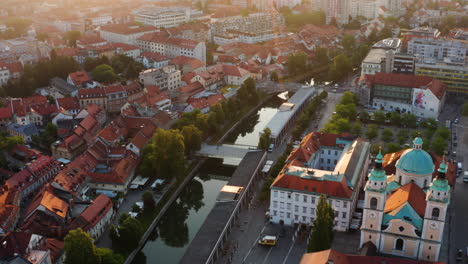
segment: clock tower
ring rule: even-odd
[[[382,166],[383,160],[383,156],[380,149],[375,161],[375,167],[368,176],[368,180],[364,189],[365,193],[365,200],[363,214],[363,222],[361,228],[361,246],[365,243],[370,241],[379,248],[381,232],[381,225],[383,217],[386,200],[387,177]]]

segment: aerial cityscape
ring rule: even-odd
[[[468,0],[0,0],[0,264],[395,264],[468,264],[468,83]]]

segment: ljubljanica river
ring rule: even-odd
[[[149,238],[144,247],[133,263],[140,263],[173,264],[178,263],[183,256],[187,248],[213,207],[220,190],[226,183],[236,168],[235,166],[225,165],[222,159],[209,158],[199,171],[197,175],[184,189],[178,198],[170,207],[166,212]]]
[[[278,107],[290,97],[291,93],[285,92],[273,97],[269,100],[254,114],[249,117],[239,126],[226,138],[225,143],[242,145],[257,146],[258,144],[260,134],[276,113],[278,111]]]

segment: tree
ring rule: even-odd
[[[175,177],[179,180],[183,178],[185,169],[185,159],[184,155],[185,151],[184,138],[182,134],[179,130],[169,130],[157,129],[150,141],[143,149],[143,159],[139,168],[142,175],[150,176],[155,174],[167,179],[170,177]]]
[[[337,21],[335,17],[331,17],[333,18],[331,19],[329,25],[333,26],[338,27],[338,25]]]
[[[223,125],[225,121],[225,115],[223,110],[221,104],[216,104],[210,108],[213,113],[215,113],[216,119],[219,125]]]
[[[439,136],[436,136],[430,145],[430,149],[437,154],[437,155],[442,156],[447,147],[447,144],[445,139]]]
[[[332,248],[331,247],[334,235],[333,233],[334,221],[335,216],[334,211],[331,206],[328,202],[326,197],[322,194],[318,203],[316,213],[317,216],[313,223],[312,232],[308,242],[308,252],[317,252]]]
[[[128,252],[136,248],[144,232],[144,230],[140,222],[136,219],[132,217],[126,217],[118,229],[118,235],[119,245],[121,245],[123,250]]]
[[[382,131],[381,138],[384,142],[388,142],[392,141],[393,137],[393,133],[392,132],[389,128],[386,128]]]
[[[409,127],[413,128],[416,127],[417,119],[415,115],[413,114],[407,113],[402,116],[402,125],[404,125],[405,127]]]
[[[360,122],[355,122],[352,128],[352,134],[357,137],[359,137],[361,135],[362,131],[362,126]]]
[[[463,104],[463,108],[462,112],[463,116],[468,116],[468,102]]]
[[[79,31],[74,30],[66,32],[65,37],[65,38],[68,42],[68,45],[72,47],[76,47],[76,43],[77,41],[81,36],[81,32]]]
[[[262,151],[267,151],[271,142],[271,131],[268,127],[264,129],[260,136],[258,144],[258,148],[264,150]]]
[[[184,142],[186,153],[192,153],[196,151],[200,150],[202,141],[202,131],[194,125],[187,125],[189,126],[184,126],[181,131],[184,139]]]
[[[111,249],[105,248],[97,248],[97,253],[100,259],[100,264],[123,264],[125,260],[122,255],[114,253]]]
[[[450,130],[448,128],[444,127],[439,127],[441,128],[438,128],[436,132],[436,136],[443,138],[444,140],[448,140],[450,137]]]
[[[66,257],[64,264],[92,264],[101,263],[95,247],[93,240],[88,233],[84,232],[81,228],[77,228],[79,229],[72,230],[67,234],[64,240],[64,252]]]
[[[396,126],[400,126],[401,122],[401,116],[399,112],[391,112],[390,115],[390,120],[391,124]]]
[[[400,145],[399,145],[395,143],[388,143],[387,145],[386,143],[387,150],[386,148],[386,153],[392,153],[400,151],[401,149]]]
[[[338,115],[342,117],[346,118],[350,120],[355,120],[357,115],[356,105],[352,104],[339,104],[337,105],[336,106],[336,110],[335,110],[337,114]]]
[[[409,131],[407,130],[400,130],[397,135],[398,140],[400,145],[403,145],[407,140],[409,135]]]
[[[345,35],[342,40],[341,43],[343,47],[346,54],[350,55],[354,52],[356,47],[355,46],[356,44],[354,36],[349,35]]]
[[[345,77],[350,73],[351,73],[353,69],[351,61],[349,57],[344,54],[340,54],[336,56],[335,56],[333,60],[333,63],[330,69],[330,78],[334,81],[339,81]]]
[[[372,124],[368,126],[366,133],[366,137],[370,140],[372,140],[377,137],[378,133],[378,129],[377,125]]]
[[[385,123],[386,117],[385,113],[384,112],[379,110],[380,111],[375,111],[373,114],[375,122],[380,125],[383,125]]]
[[[422,121],[422,127],[428,129],[434,130],[434,131],[436,130],[438,126],[438,122],[433,118],[428,118],[430,119],[426,119],[423,123]]]
[[[298,52],[300,53],[290,54],[287,59],[286,66],[289,74],[293,76],[302,73],[306,70],[307,62],[307,54],[303,52]]]
[[[106,64],[102,64],[98,66],[91,72],[93,77],[96,81],[106,83],[104,84],[109,84],[119,80],[119,78],[112,67]]]
[[[278,73],[275,71],[273,71],[270,76],[270,79],[275,82],[278,82],[279,80]]]
[[[370,116],[368,112],[366,111],[361,111],[359,114],[359,119],[363,122],[368,122],[370,120]]]
[[[144,205],[144,209],[145,211],[154,208],[156,204],[154,200],[152,192],[148,191],[147,190],[144,194],[143,192],[142,198]]]
[[[317,48],[315,48],[313,54],[314,54],[313,61],[315,64],[320,65],[326,65],[329,63],[328,50],[327,48],[319,47]]]

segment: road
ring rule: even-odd
[[[258,245],[258,240],[265,235],[273,235],[277,234],[281,231],[282,227],[268,222],[265,217],[269,204],[259,201],[256,196],[259,194],[263,184],[259,184],[257,192],[253,198],[249,209],[242,212],[239,217],[238,224],[231,232],[228,239],[230,242],[226,249],[226,253],[217,263],[256,263],[260,264],[267,263],[277,263],[281,264],[290,263],[299,263],[302,256],[305,253],[307,244],[305,240],[298,239],[293,242],[292,238],[294,231],[292,227],[285,227],[285,231],[284,236],[279,237],[278,245],[274,247],[264,247]],[[322,119],[313,120],[306,130],[306,133],[320,130],[330,119],[337,103],[342,94],[338,93],[330,93],[327,102],[321,111],[316,113],[317,118],[323,115]],[[268,154],[268,159],[276,161],[285,150],[288,140],[286,140],[280,145],[276,146],[273,152]],[[289,134],[285,138],[290,138]]]
[[[468,199],[468,183],[463,183],[463,175],[457,177],[454,193],[452,193],[451,209],[449,212],[449,225],[448,235],[449,243],[444,244],[450,244],[449,251],[449,264],[456,263],[463,263],[455,261],[455,257],[457,249],[463,249],[464,253],[467,253],[466,249],[468,245],[468,203],[466,202]],[[456,132],[458,140],[458,147],[454,149],[457,151],[457,162],[462,162],[463,166],[463,170],[468,170],[468,158],[464,158],[468,156],[468,117],[461,117],[459,125],[454,125],[452,130]],[[468,261],[466,256],[464,262]]]

